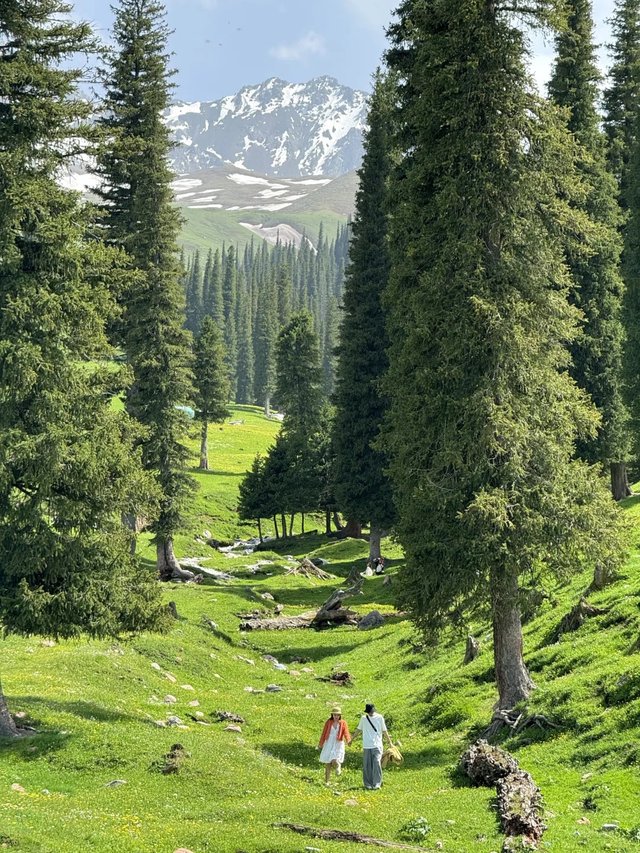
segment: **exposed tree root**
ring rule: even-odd
[[[519,837],[532,846],[536,846],[546,828],[541,816],[542,806],[542,795],[529,773],[520,769],[516,759],[500,747],[492,746],[482,739],[471,746],[461,758],[461,768],[475,784],[491,787],[495,785],[498,797],[498,808],[500,821],[503,832],[510,838]]]
[[[335,577],[314,564],[310,559],[304,558],[296,565],[288,569],[285,573],[287,575],[303,576],[307,578],[316,578],[324,580],[328,580]]]

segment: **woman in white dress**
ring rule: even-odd
[[[351,736],[346,721],[342,719],[341,708],[337,705],[332,708],[330,717],[325,723],[318,747],[321,751],[319,761],[325,765],[325,783],[329,784],[332,767],[339,777],[345,756],[345,745],[351,742]]]

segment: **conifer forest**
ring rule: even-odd
[[[604,4],[587,0],[405,0],[334,4],[366,26],[382,9],[384,42],[361,103],[352,89],[343,113],[334,78],[319,77],[311,96],[276,77],[210,105],[181,100],[187,76],[174,0],[114,0],[108,29],[90,22],[85,0],[0,0],[0,624],[5,652],[0,663],[0,848],[41,853],[354,851],[373,846],[417,851],[636,850],[640,841],[640,616],[640,0],[611,0],[603,50],[594,26]],[[180,3],[184,19],[219,25],[193,57],[226,50],[224,19],[240,46],[260,4],[242,20],[234,2]],[[286,0],[280,9],[311,28],[301,41],[264,49],[271,62],[330,62],[333,48],[306,6]],[[213,148],[229,141],[243,121],[252,123],[236,159]],[[533,74],[542,42],[554,54],[544,82]],[[342,213],[355,149],[358,166],[351,214]],[[224,209],[215,184],[238,191],[238,202]],[[324,109],[316,136],[302,131]]]

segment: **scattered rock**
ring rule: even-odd
[[[607,823],[602,825],[601,830],[607,832],[616,832],[619,828],[619,824],[616,822]]]
[[[261,694],[265,692],[264,690],[258,689],[251,686],[244,687],[244,691],[253,694]]]
[[[355,799],[348,799],[344,801],[344,805],[349,806],[357,806],[359,802]]]
[[[242,728],[238,725],[230,724],[230,725],[225,726],[224,731],[228,731],[232,732],[241,733],[242,732]]]
[[[263,592],[265,593],[261,593],[259,597],[264,600],[273,601],[275,601],[274,597],[271,593],[267,592]]]
[[[179,848],[175,850],[174,853],[192,853],[192,851],[191,851],[186,848]]]
[[[241,716],[237,714],[230,712],[217,710],[211,714],[214,719],[219,722],[245,723],[245,719]]]
[[[317,695],[315,694],[306,694],[305,697],[305,699],[310,700],[317,698]]]
[[[57,643],[53,640],[49,639],[46,639],[41,641],[40,645],[43,647],[48,648],[54,647]]]
[[[195,718],[199,721],[200,721],[205,718],[203,717],[205,716],[203,712],[201,711],[196,711],[194,715]]]
[[[590,819],[588,817],[584,816],[577,820],[577,824],[582,825],[587,825],[591,823]]]
[[[313,557],[309,559],[316,567],[321,568],[328,565],[329,561],[323,558],[319,557]]]
[[[153,763],[152,769],[156,769],[165,775],[171,775],[179,773],[184,762],[190,755],[181,744],[177,743],[172,745],[169,752],[159,761]]]
[[[177,683],[177,679],[172,673],[165,671],[163,674],[166,679],[172,683]]]
[[[200,704],[198,700],[193,700],[188,703],[188,707],[191,707],[196,708],[200,706]]]
[[[167,694],[164,698],[164,703],[169,704],[176,704],[178,700],[177,699],[176,697],[170,694]]]
[[[156,662],[152,662],[151,665],[151,667],[155,670],[160,672],[162,671],[162,667]]]
[[[333,673],[327,677],[319,677],[318,680],[324,681],[335,684],[340,685],[349,685],[353,683],[352,677],[348,671],[339,671]]]
[[[381,613],[377,610],[373,610],[367,614],[358,622],[358,630],[368,630],[380,627],[384,624],[384,619]]]
[[[266,692],[270,692],[274,693],[276,692],[280,692],[284,689],[280,686],[275,684],[268,684],[266,688]]]
[[[166,721],[162,720],[155,720],[154,723],[156,727],[164,728],[168,726],[167,725]]]
[[[269,654],[266,654],[262,656],[262,660],[269,662],[273,664],[277,664],[278,660],[274,656]]]
[[[301,671],[305,673],[311,673],[311,674],[315,671],[310,667],[303,667]]]
[[[176,727],[183,726],[184,722],[177,716],[173,715],[168,717],[167,722],[168,726]]]
[[[195,688],[192,685],[186,684],[182,685],[181,684],[181,689],[188,691],[195,692]]]
[[[252,659],[250,659],[241,655],[237,655],[236,658],[239,660],[244,662],[248,664],[248,665],[255,666],[255,661]]]
[[[274,665],[273,663],[273,668],[280,671],[287,671],[287,668],[288,669],[286,665],[282,663],[275,663]]]
[[[113,780],[105,785],[105,787],[109,788],[113,788],[118,787],[122,785],[127,784],[126,780],[118,779],[114,780]]]
[[[23,711],[19,711],[12,714],[13,718],[16,720],[22,720],[26,718],[27,717],[27,713]]]
[[[301,673],[299,671],[295,670],[290,670],[289,673],[292,676],[297,677],[301,676]]]
[[[13,783],[11,786],[11,790],[18,793],[25,794],[26,790],[22,786],[17,783]]]

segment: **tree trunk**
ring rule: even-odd
[[[277,516],[275,515],[274,514],[273,519],[276,539],[280,538],[277,520]]]
[[[137,533],[137,521],[136,516],[130,513],[123,513],[121,515],[121,524],[127,529],[131,531],[131,537],[129,547],[130,554],[133,556],[136,552],[137,542],[137,538],[135,534]]]
[[[0,685],[0,737],[18,737],[18,731],[9,711],[3,692],[1,682]]]
[[[362,535],[362,524],[358,520],[354,519],[348,519],[346,525],[342,529],[342,533],[345,538],[360,538]]]
[[[289,533],[290,537],[293,537],[294,533],[294,525],[295,513],[291,513],[290,520]]]
[[[301,532],[303,536],[305,532],[305,514],[306,513],[302,512],[301,517]]]
[[[208,422],[205,420],[202,425],[201,441],[200,456],[199,469],[207,471],[209,470],[208,459]]]
[[[330,536],[331,532],[331,514],[330,510],[325,510],[325,534]]]
[[[266,395],[264,403],[264,413],[267,418],[271,418],[271,410],[270,395]]]
[[[165,581],[170,580],[175,577],[179,577],[182,571],[179,563],[175,555],[173,545],[173,540],[170,538],[164,541],[157,541],[157,571],[160,579]]]
[[[261,520],[259,517],[257,520],[259,536],[259,539],[262,544],[263,540],[264,542],[263,537],[261,525]]]
[[[336,531],[340,532],[343,528],[343,526],[340,519],[338,511],[334,511],[332,515],[333,519],[334,526],[336,527]]]
[[[495,674],[499,696],[497,707],[501,709],[512,709],[519,702],[526,700],[534,686],[523,659],[523,646],[522,629],[518,597],[518,572],[504,568],[491,569],[490,586],[492,610]]]
[[[287,523],[286,516],[284,512],[282,512],[281,515],[281,526],[283,538],[287,539]]]
[[[369,561],[381,557],[381,529],[372,525],[370,530],[369,545]]]
[[[629,486],[626,465],[622,462],[616,462],[610,464],[612,495],[616,501],[622,500],[623,498],[631,496],[632,492]]]

